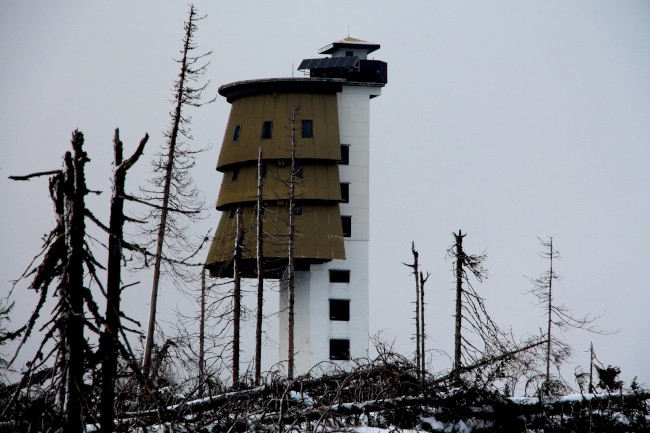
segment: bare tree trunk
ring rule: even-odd
[[[461,337],[462,327],[462,292],[463,266],[464,262],[463,258],[464,254],[462,247],[463,235],[460,229],[457,235],[454,232],[455,241],[456,263],[456,279],[455,332],[454,359],[454,378],[457,383],[460,381],[460,374],[462,366],[462,341]]]
[[[421,297],[419,281],[418,260],[419,255],[414,246],[414,242],[412,242],[412,252],[414,260],[413,266],[413,273],[415,277],[415,289],[416,293],[415,308],[416,334],[416,361],[418,376],[421,380],[421,373],[422,369],[421,360],[421,335],[420,314],[421,312],[420,307]]]
[[[420,282],[419,286],[420,296],[420,309],[421,329],[420,333],[421,351],[421,363],[420,361],[421,369],[421,378],[424,379],[426,370],[425,363],[426,359],[425,344],[425,340],[426,336],[425,331],[425,316],[424,297],[424,293],[425,283],[429,277],[429,273],[425,278],[422,272],[419,272],[419,276]]]
[[[72,433],[83,432],[83,405],[84,345],[84,285],[83,278],[84,274],[85,196],[87,192],[85,181],[84,166],[88,159],[82,148],[84,140],[82,132],[74,131],[72,142],[74,157],[68,152],[65,157],[64,182],[65,211],[64,228],[67,250],[67,258],[62,283],[63,343],[66,355],[63,367],[65,374],[65,394],[63,402],[63,431]]]
[[[548,313],[547,322],[547,336],[546,359],[546,383],[545,390],[546,396],[550,396],[550,375],[551,353],[551,341],[552,319],[553,306],[552,301],[553,262],[553,238],[549,237],[549,255],[550,265],[548,283],[548,294],[547,315]]]
[[[123,145],[119,137],[119,129],[116,129],[114,139],[114,175],[110,214],[106,295],[107,299],[105,319],[105,325],[100,337],[100,352],[102,359],[102,371],[100,412],[101,428],[102,433],[111,433],[114,429],[114,406],[115,394],[114,387],[117,368],[117,360],[118,354],[117,343],[121,326],[120,316],[121,308],[121,271],[123,228],[125,217],[123,212],[125,191],[125,181],[127,172],[140,157],[148,140],[148,135],[144,136],[134,154],[127,160],[123,161]]]
[[[262,146],[260,144],[258,154],[257,191],[257,203],[256,226],[257,274],[258,281],[257,288],[257,305],[256,328],[255,355],[255,385],[259,385],[261,381],[262,335],[263,307],[264,294],[263,259],[263,214],[264,210],[263,193],[263,171]]]
[[[198,373],[198,396],[200,399],[203,395],[203,392],[205,380],[205,338],[205,316],[206,284],[205,277],[206,269],[202,267],[201,280],[201,296],[200,301],[199,346]]]
[[[233,267],[234,286],[233,293],[233,336],[232,361],[233,365],[232,370],[232,380],[234,386],[239,382],[240,348],[240,326],[241,304],[241,278],[240,273],[242,244],[243,238],[243,214],[242,209],[238,207],[236,213],[236,221],[237,229],[234,254]]]
[[[294,107],[291,112],[290,125],[291,153],[291,170],[289,187],[289,220],[288,263],[287,270],[289,307],[288,312],[288,379],[293,379],[294,375],[294,305],[295,299],[294,286],[295,282],[294,269],[295,241],[295,178],[296,162],[295,158],[296,150],[296,122],[297,108]]]
[[[593,342],[591,342],[590,345],[590,366],[589,379],[589,383],[588,392],[590,393],[594,393],[593,378],[593,374],[594,360],[595,356],[593,348]]]
[[[154,338],[156,319],[156,312],[162,254],[164,243],[169,203],[169,197],[175,157],[176,145],[179,133],[179,129],[182,119],[182,109],[184,102],[184,97],[188,64],[188,54],[191,48],[192,32],[194,28],[192,24],[194,17],[193,7],[190,12],[188,23],[184,40],[183,55],[175,100],[176,104],[173,116],[171,132],[169,136],[169,146],[165,172],[160,220],[157,239],[157,244],[155,256],[149,319],[142,370],[145,378],[149,378],[152,351],[154,343]]]

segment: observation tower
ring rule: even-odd
[[[318,53],[330,56],[303,60],[297,70],[304,71],[305,77],[260,79],[230,83],[220,87],[219,92],[232,105],[216,169],[224,174],[216,206],[222,213],[205,265],[214,277],[231,277],[233,273],[233,257],[238,229],[236,221],[238,208],[242,227],[240,273],[243,278],[257,278],[257,224],[258,178],[262,187],[263,230],[262,249],[264,279],[280,279],[280,360],[285,366],[288,355],[288,301],[286,279],[289,245],[289,202],[293,201],[295,293],[295,324],[294,339],[295,375],[304,374],[320,362],[326,371],[334,366],[345,369],[350,366],[350,359],[368,357],[369,325],[368,272],[369,202],[370,100],[380,94],[387,81],[387,66],[385,62],[368,58],[380,45],[348,37],[323,47]],[[294,186],[293,200],[290,193],[292,159]],[[261,163],[258,175],[258,158],[261,150]]]

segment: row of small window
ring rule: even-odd
[[[302,119],[301,122],[301,134],[302,138],[313,138],[314,134],[313,125],[313,121],[309,119]],[[271,139],[273,132],[273,121],[264,121],[262,125],[261,136],[262,139]],[[232,140],[234,142],[238,142],[240,137],[242,125],[238,123],[235,127]]]
[[[313,124],[312,120],[302,120],[302,127],[301,129],[303,138],[313,138]],[[271,139],[272,135],[273,123],[270,121],[265,121],[263,124],[261,138],[264,139]],[[350,145],[346,144],[341,144],[341,160],[338,162],[343,165],[349,165],[349,149]],[[236,125],[233,135],[233,142],[238,142],[241,134],[241,125]]]

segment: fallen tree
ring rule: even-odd
[[[494,388],[466,386],[455,387],[455,371],[436,377],[430,376],[418,381],[418,368],[397,355],[388,360],[370,362],[349,372],[315,377],[305,377],[294,380],[272,379],[262,386],[233,390],[206,398],[176,403],[167,407],[164,420],[159,419],[159,410],[122,413],[120,423],[134,427],[160,424],[171,425],[179,431],[235,432],[340,431],[359,426],[399,429],[419,429],[427,431],[459,431],[524,432],[537,430],[611,432],[622,431],[638,431],[650,427],[647,416],[650,392],[638,389],[621,392],[571,395],[560,397],[507,397]],[[515,356],[508,354],[491,360],[487,359],[465,369],[477,368]]]

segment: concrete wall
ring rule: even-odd
[[[326,372],[338,368],[348,369],[353,363],[347,361],[329,361],[329,339],[350,339],[350,355],[352,359],[367,358],[369,341],[368,256],[369,226],[369,102],[371,96],[378,96],[381,91],[380,87],[344,85],[342,92],[337,95],[339,119],[340,143],[350,145],[350,165],[339,165],[340,181],[350,183],[350,203],[340,203],[341,215],[352,216],[351,238],[344,238],[346,259],[333,261],[320,265],[312,265],[309,272],[296,272],[295,374],[299,375],[307,373],[311,367],[325,361],[321,366]],[[280,360],[287,360],[287,299],[286,286],[281,289],[280,342]],[[350,321],[331,321],[329,314],[329,299],[350,299]],[[329,269],[350,270],[350,283],[329,283]]]

